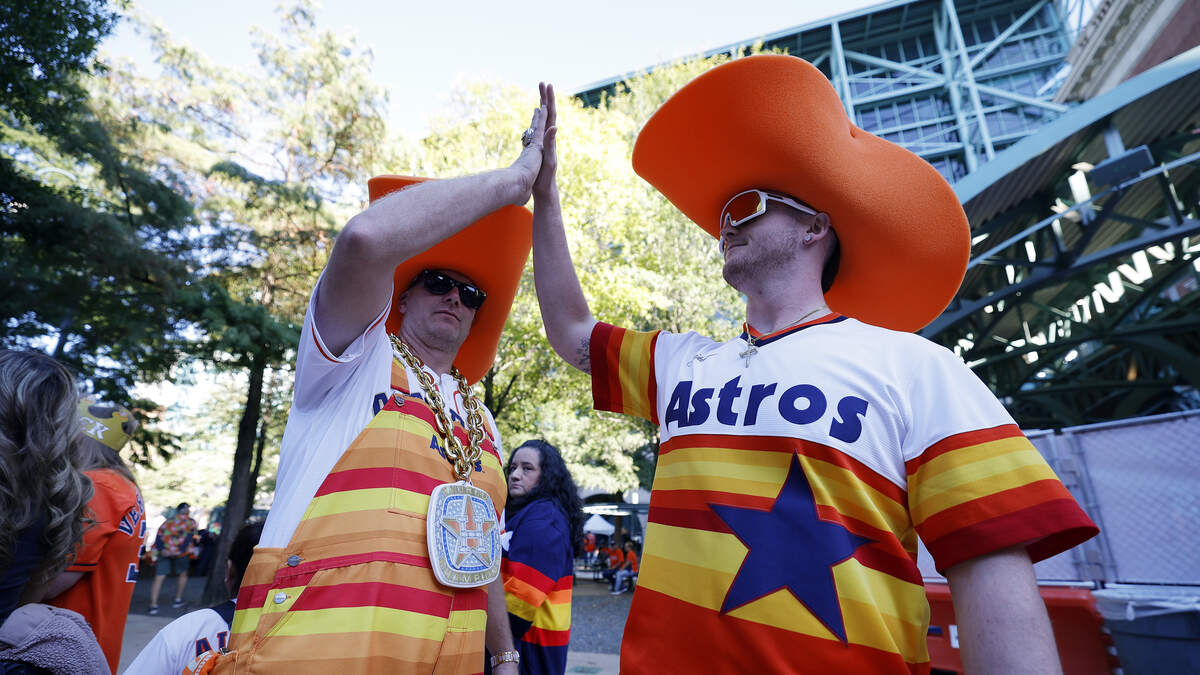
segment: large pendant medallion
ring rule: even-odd
[[[471,588],[486,585],[499,575],[501,560],[501,548],[499,520],[496,510],[488,493],[466,481],[439,485],[432,491],[427,516],[427,541],[432,568],[438,581],[444,585],[459,588]]]

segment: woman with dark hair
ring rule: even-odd
[[[505,512],[506,533],[501,573],[505,586],[510,623],[519,655],[520,673],[560,675],[565,672],[571,617],[571,598],[574,576],[574,559],[583,549],[583,511],[577,488],[557,448],[543,440],[530,440],[518,447],[510,456],[507,466],[509,496]],[[492,656],[490,665],[517,658],[512,652]]]

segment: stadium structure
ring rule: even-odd
[[[898,143],[930,162],[952,183],[969,218],[973,234],[970,266],[956,299],[922,334],[958,353],[1000,397],[1024,429],[1049,429],[1200,408],[1200,219],[1200,3],[1190,0],[897,0],[717,48],[700,56],[741,53],[757,44],[805,58],[827,74],[852,120],[861,128]],[[589,85],[575,95],[587,105],[598,106],[637,72]]]

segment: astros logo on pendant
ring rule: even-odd
[[[490,496],[483,490],[465,482],[438,485],[432,492],[427,517],[427,538],[432,568],[439,582],[448,586],[462,588],[477,587],[487,584],[498,576],[501,560],[499,520]]]

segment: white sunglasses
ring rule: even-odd
[[[726,202],[721,212],[720,222],[722,230],[726,225],[734,228],[739,227],[765,213],[768,201],[776,201],[808,215],[817,215],[816,211],[790,197],[757,189],[752,189],[738,193]],[[719,237],[719,248],[723,254],[724,244],[723,237]]]

